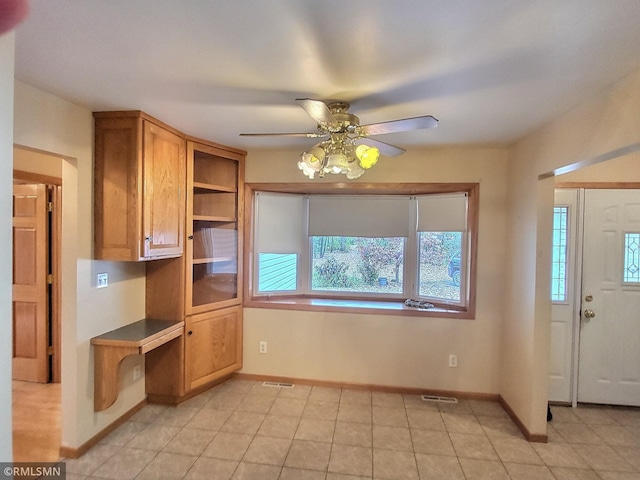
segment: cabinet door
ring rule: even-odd
[[[185,325],[185,391],[191,390],[242,368],[242,308],[237,306],[187,317]]]
[[[244,157],[240,154],[205,145],[189,142],[187,147],[188,151],[187,176],[188,180],[187,215],[187,234],[189,240],[185,249],[187,262],[186,295],[186,309],[187,315],[200,313],[239,304],[241,300],[241,259],[239,254],[242,236],[241,211],[243,176],[242,166]]]
[[[183,249],[184,225],[184,209],[185,142],[181,137],[145,120],[144,125],[144,157],[143,234],[142,252],[145,258],[173,256],[182,254]]]

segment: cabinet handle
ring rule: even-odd
[[[148,236],[144,238],[146,239],[145,240],[149,242],[153,241],[152,240],[152,236]]]
[[[193,330],[192,332],[191,330],[186,333],[190,336],[193,334]]]
[[[193,235],[189,235],[188,238],[189,240],[193,240],[194,236]]]

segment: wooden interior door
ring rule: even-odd
[[[48,250],[47,201],[46,185],[13,185],[13,291],[12,306],[13,328],[13,379],[45,383],[48,381],[48,302],[47,279]]]

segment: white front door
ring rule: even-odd
[[[583,270],[578,385],[578,402],[640,406],[640,190],[585,190]]]

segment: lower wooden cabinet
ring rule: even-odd
[[[145,364],[146,376],[146,389],[149,402],[168,403],[173,404],[181,402],[200,387],[206,388],[210,384],[242,368],[243,325],[242,318],[242,306],[238,305],[191,316],[185,317],[184,336],[166,344],[146,354]]]
[[[236,306],[186,317],[185,328],[185,390],[189,391],[236,371],[242,367],[242,306]]]

